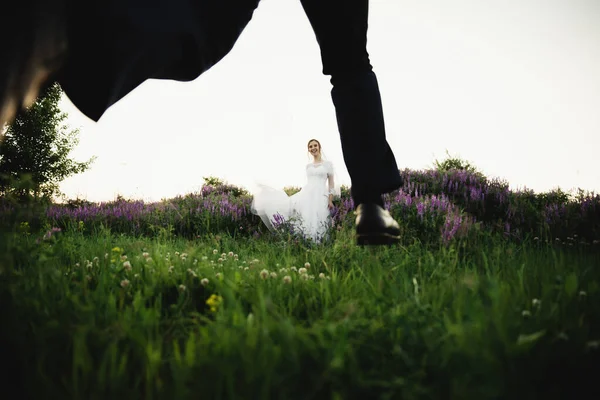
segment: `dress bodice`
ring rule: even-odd
[[[330,173],[331,169],[328,162],[326,161],[317,164],[313,163],[307,164],[306,169],[307,183],[312,185],[317,184],[323,185],[323,188],[326,188],[325,183]]]

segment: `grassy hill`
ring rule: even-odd
[[[0,374],[7,397],[13,390],[27,398],[230,399],[421,399],[592,398],[600,393],[592,372],[600,360],[600,196],[590,193],[510,191],[506,182],[486,177],[472,169],[440,168],[434,170],[404,171],[405,187],[386,197],[386,205],[402,225],[402,245],[389,248],[361,248],[354,246],[352,204],[346,188],[336,203],[330,237],[323,244],[307,242],[284,226],[276,233],[268,232],[248,209],[252,198],[243,190],[211,178],[199,193],[153,203],[122,199],[102,204],[73,201],[66,204],[45,206],[3,203],[0,260]]]

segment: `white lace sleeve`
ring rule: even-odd
[[[341,189],[339,184],[337,180],[337,178],[333,164],[329,161],[326,162],[327,170],[328,182],[329,194],[333,195],[335,197],[339,197],[341,194]]]

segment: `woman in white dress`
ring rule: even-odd
[[[288,222],[306,237],[316,241],[321,241],[331,225],[330,210],[334,207],[333,198],[340,195],[340,189],[336,182],[333,164],[323,158],[320,144],[318,140],[312,139],[307,143],[308,151],[314,160],[306,165],[307,180],[305,186],[296,194],[289,196],[282,190],[278,190],[265,185],[259,184],[259,190],[255,193],[251,209],[254,214],[258,215],[269,229],[273,231],[282,222]]]

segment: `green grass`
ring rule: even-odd
[[[226,237],[207,237],[192,241],[174,238],[141,239],[101,232],[90,237],[72,231],[40,244],[27,235],[5,237],[0,282],[1,349],[5,395],[12,389],[28,398],[43,399],[330,399],[407,399],[578,398],[584,389],[599,392],[591,371],[600,360],[598,344],[600,337],[600,253],[588,248],[555,248],[534,242],[517,244],[492,236],[446,248],[431,249],[418,243],[392,248],[361,248],[354,246],[350,229],[339,233],[333,246],[306,248],[301,245]],[[222,301],[212,309],[206,302],[214,294]],[[308,262],[306,280],[298,272]],[[123,254],[132,266],[130,272],[123,264]]]

